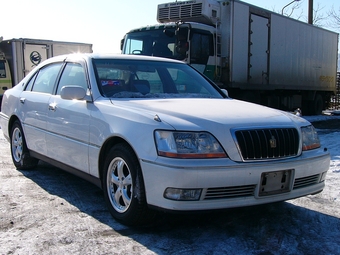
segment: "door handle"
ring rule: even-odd
[[[51,105],[50,103],[48,109],[51,111],[56,111],[56,104],[55,103],[51,103]]]
[[[25,102],[25,98],[20,98],[20,103],[24,104]]]

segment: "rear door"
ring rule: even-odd
[[[268,75],[269,43],[269,19],[265,17],[259,16],[254,14],[250,14],[250,19],[249,52],[249,66],[248,73],[249,83],[256,84],[268,84]]]
[[[62,65],[62,63],[53,63],[42,68],[33,75],[29,81],[25,89],[21,94],[18,112],[22,113],[20,116],[26,139],[27,145],[29,149],[44,155],[47,153],[46,146],[46,123],[48,116],[48,105],[49,99],[53,93],[56,79]]]

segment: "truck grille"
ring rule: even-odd
[[[180,5],[174,6],[170,6],[163,8],[159,8],[158,11],[158,19],[161,23],[171,21],[176,21],[180,19],[184,19],[193,17],[197,17],[201,15],[202,15],[202,2],[197,4]]]
[[[212,188],[208,188],[206,193],[204,197],[204,200],[216,199],[220,199],[233,198],[240,197],[253,196],[256,185],[246,185],[244,186],[224,187]]]
[[[244,161],[258,160],[279,159],[288,157],[292,157],[297,155],[299,150],[299,136],[298,131],[294,128],[275,128],[273,129],[263,129],[245,130],[241,130],[235,131],[235,137],[241,154]]]

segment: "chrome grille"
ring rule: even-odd
[[[224,187],[212,188],[208,188],[204,197],[204,200],[215,199],[232,198],[249,196],[253,196],[256,185],[246,185],[244,186]]]
[[[295,179],[294,185],[293,188],[294,189],[302,188],[308,186],[314,185],[318,183],[319,183],[320,175],[321,174],[319,174],[315,175],[306,177],[300,178]]]
[[[244,161],[257,160],[261,160],[276,159],[290,157],[298,155],[299,145],[299,136],[298,131],[294,128],[274,128],[272,129],[263,129],[243,130],[239,130],[235,131],[235,137],[241,154]]]
[[[198,4],[179,5],[175,6],[171,6],[163,8],[159,8],[158,11],[158,19],[160,22],[165,21],[169,21],[173,20],[174,21],[180,19],[189,18],[198,16],[202,15],[202,3],[196,3]]]

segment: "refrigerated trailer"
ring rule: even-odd
[[[85,43],[69,42],[47,40],[35,39],[27,39],[19,38],[21,39],[0,40],[0,106],[3,93],[6,89],[10,88],[21,81],[31,70],[41,62],[49,58],[54,56],[72,53],[92,53],[92,44]]]
[[[261,104],[285,110],[294,110],[299,107],[306,114],[319,114],[328,105],[330,98],[336,91],[336,83],[338,44],[338,34],[334,32],[299,21],[237,0],[222,1],[210,0],[194,0],[190,1],[178,1],[158,5],[157,19],[160,24],[134,29],[127,33],[122,41],[122,54],[138,54],[179,59],[185,61],[193,66],[217,83],[221,87],[227,89],[231,97]]]

